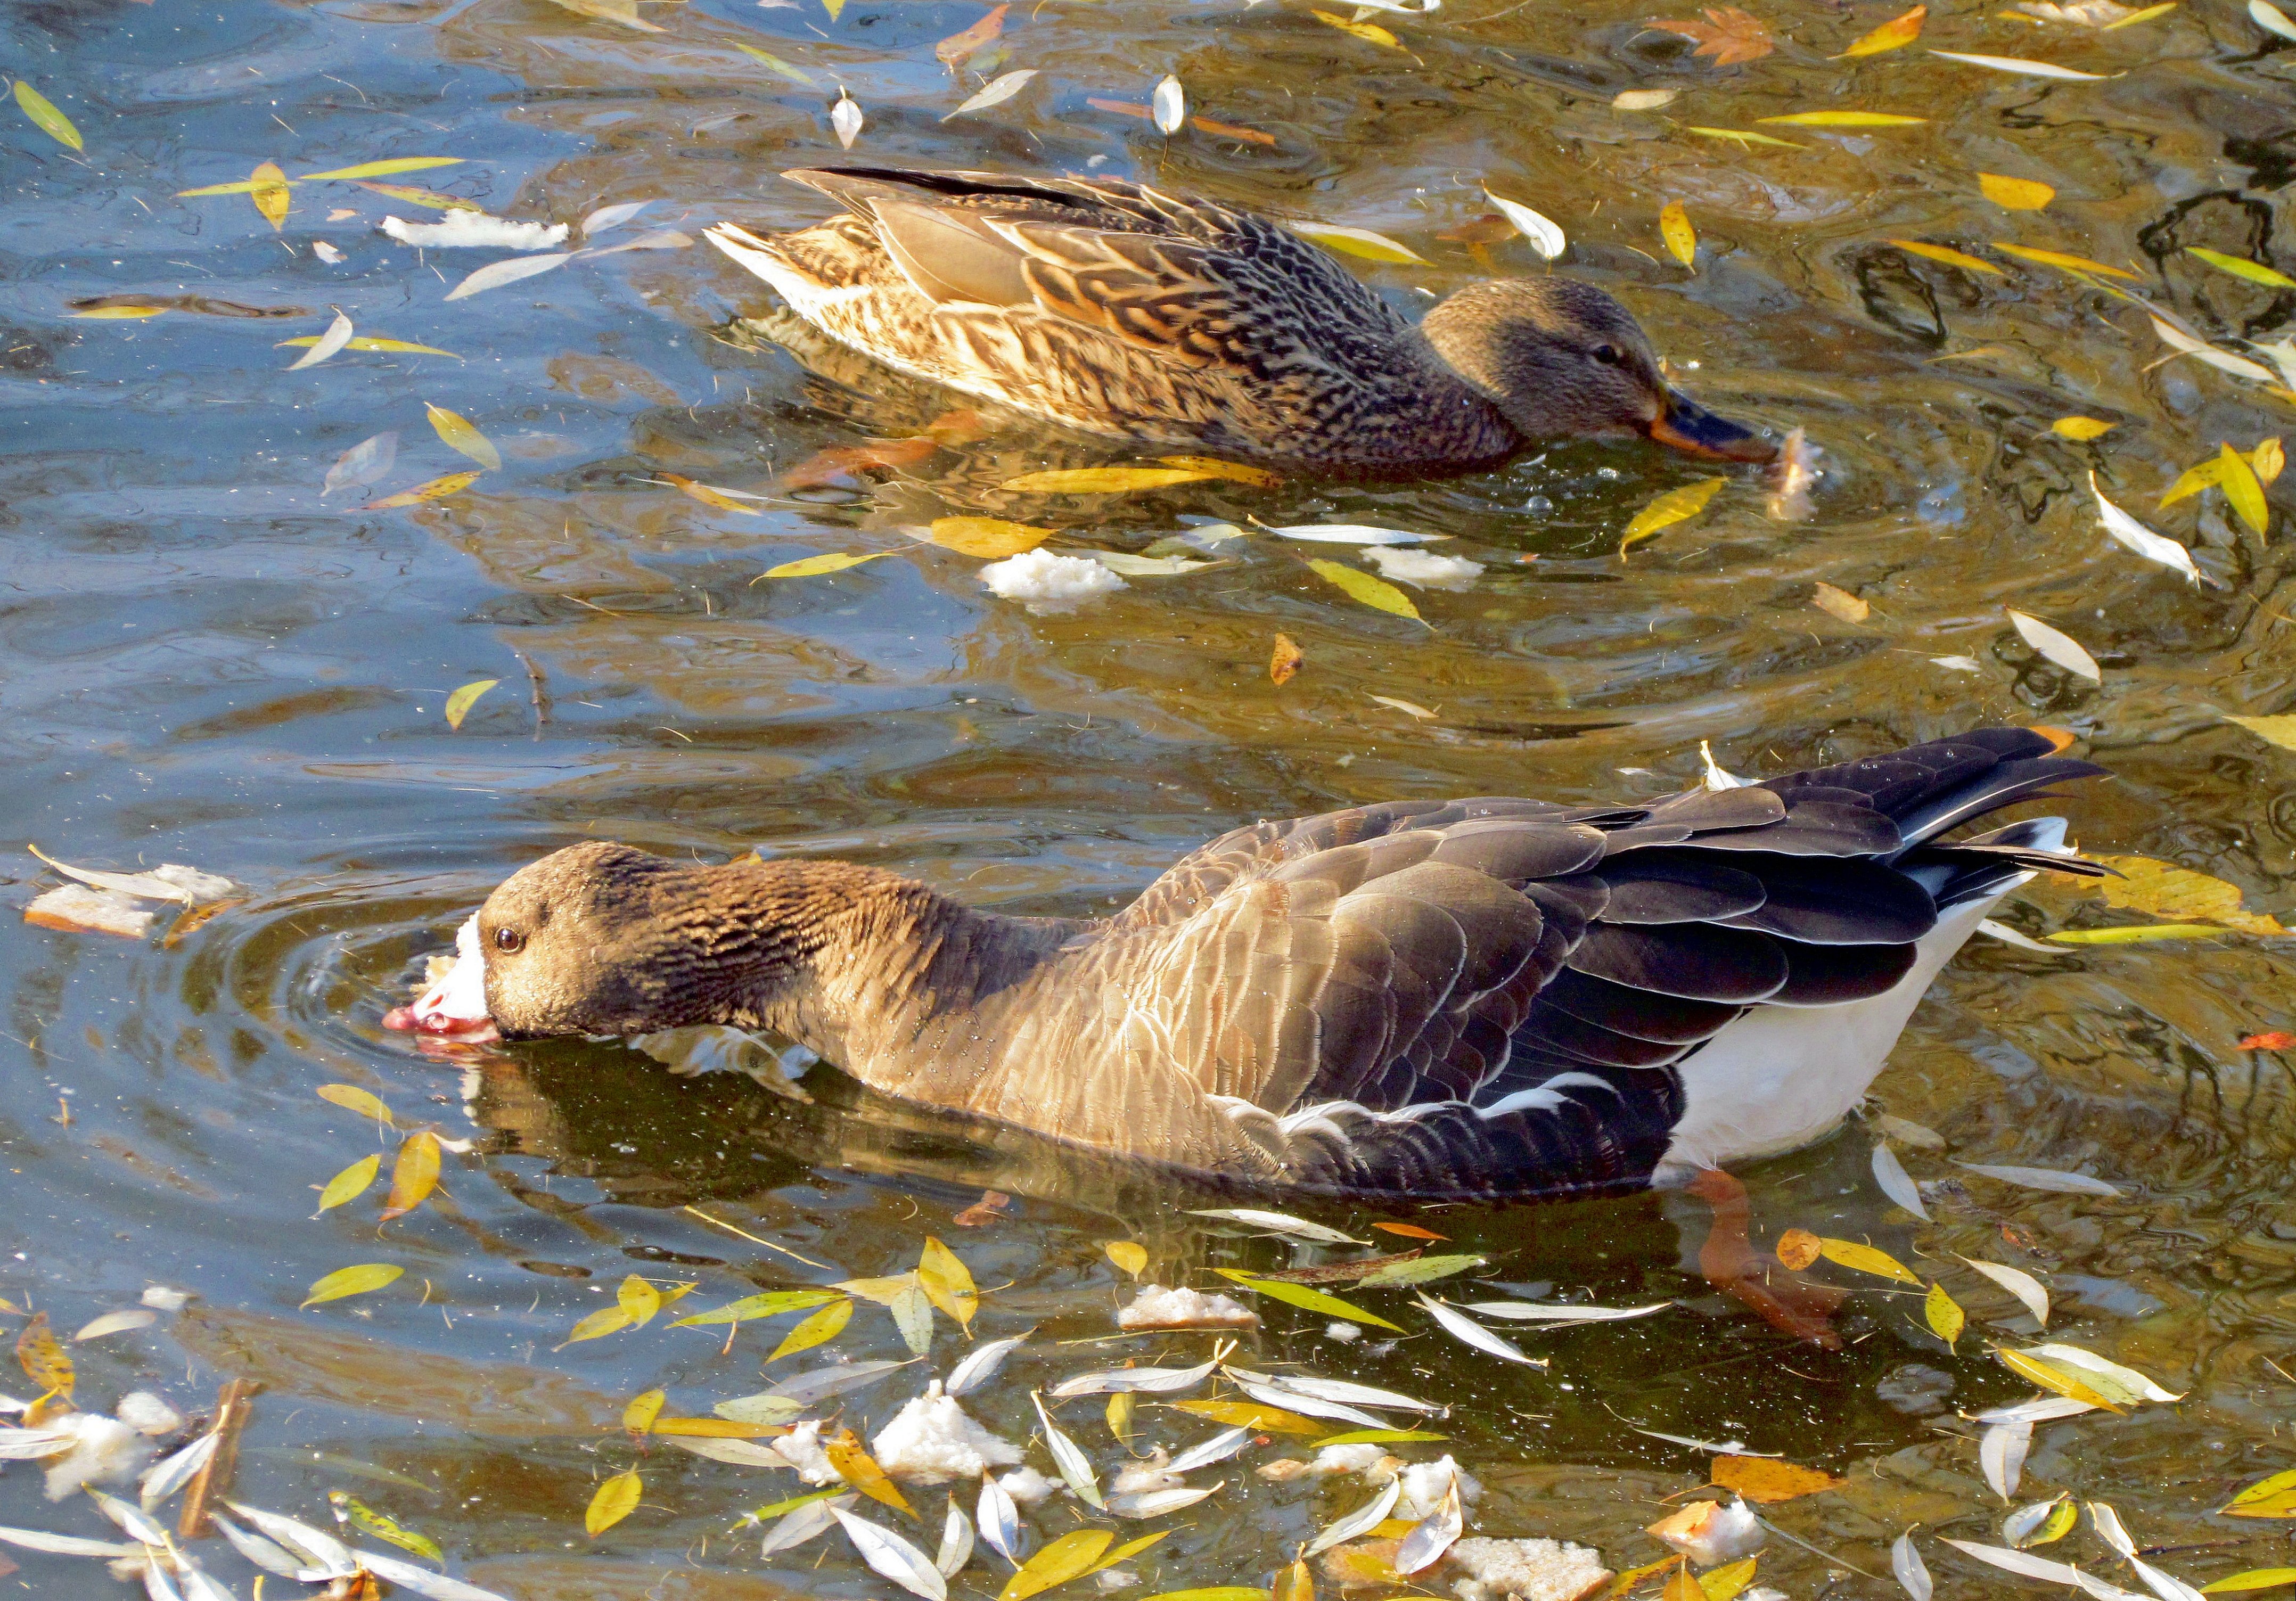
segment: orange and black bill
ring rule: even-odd
[[[1777,448],[1742,426],[1710,412],[1677,393],[1669,393],[1666,414],[1649,424],[1649,437],[1654,441],[1695,456],[1754,463],[1767,463],[1776,459]]]

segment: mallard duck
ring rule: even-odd
[[[455,967],[391,1026],[450,1031],[491,1025],[506,1038],[634,1035],[706,1022],[769,1030],[801,1043],[883,1094],[1248,1186],[1418,1196],[1537,1195],[1628,1189],[1802,1145],[1830,1129],[1865,1093],[1933,976],[2001,898],[2039,869],[2092,874],[2053,817],[1948,842],[1948,831],[2066,780],[2101,773],[2025,729],[1992,728],[1755,785],[1611,807],[1497,798],[1383,803],[1232,831],[1184,858],[1124,910],[1102,920],[1018,917],[976,910],[889,870],[827,860],[674,862],[614,842],[575,844],[519,870],[463,924]]]
[[[1484,281],[1451,294],[1414,327],[1328,254],[1277,223],[1210,201],[1182,200],[1136,183],[867,168],[789,171],[849,209],[816,227],[764,238],[726,223],[708,232],[717,248],[773,286],[794,312],[831,337],[898,369],[1088,432],[1329,473],[1385,477],[1457,473],[1496,465],[1540,439],[1633,432],[1697,455],[1761,463],[1775,456],[1772,446],[1672,391],[1634,316],[1600,289],[1560,277]]]

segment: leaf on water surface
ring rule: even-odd
[[[1152,92],[1150,105],[1152,121],[1156,127],[1168,137],[1178,132],[1185,118],[1185,96],[1184,87],[1177,76],[1168,74],[1159,81]]]
[[[625,1277],[617,1292],[618,1307],[633,1327],[643,1326],[657,1314],[662,1302],[661,1293],[650,1283],[639,1276],[631,1275]]]
[[[2053,1499],[2033,1504],[2013,1514],[2003,1523],[2003,1535],[2013,1548],[2022,1549],[2059,1540],[2072,1530],[2078,1519],[2078,1509],[2070,1496],[2062,1495]]]
[[[445,716],[451,728],[458,730],[475,702],[499,683],[498,679],[488,678],[466,683],[456,689],[448,696],[444,708]]]
[[[1304,661],[1304,653],[1289,635],[1279,632],[1275,637],[1269,668],[1269,676],[1273,683],[1280,686],[1294,677]]]
[[[2296,1583],[2296,1568],[2282,1567],[2249,1570],[2224,1577],[2199,1587],[2203,1594],[2239,1593]]]
[[[1704,1601],[1732,1601],[1753,1580],[1759,1558],[1748,1557],[1698,1574],[1698,1585]]]
[[[1052,1422],[1041,1394],[1031,1393],[1048,1448],[1062,1477],[1078,1498],[1097,1509],[1105,1509],[1105,1501],[1086,1456],[1070,1437]]]
[[[2020,636],[2047,661],[2075,675],[2101,684],[2101,670],[2092,654],[2068,636],[2030,614],[2009,608],[2005,612]]]
[[[483,432],[459,414],[433,404],[426,403],[426,415],[439,438],[452,449],[478,463],[485,470],[499,470],[502,464],[501,452]]]
[[[1326,1526],[1301,1552],[1302,1558],[1318,1556],[1324,1551],[1374,1530],[1389,1517],[1399,1498],[1403,1488],[1399,1477],[1391,1477],[1369,1502]]]
[[[1685,131],[1703,136],[1734,142],[1744,147],[1759,144],[1802,150],[1808,146],[1749,130],[1685,124]]]
[[[386,475],[395,463],[399,435],[394,431],[373,436],[343,453],[327,473],[322,490],[323,497],[340,489],[372,484]]]
[[[2246,1050],[2284,1051],[2296,1046],[2296,1035],[2285,1031],[2276,1030],[2242,1037],[2236,1048]]]
[[[338,311],[332,323],[325,333],[308,341],[309,348],[304,355],[288,367],[286,371],[296,371],[317,365],[330,359],[349,343],[354,334],[354,326],[348,316]],[[300,345],[307,342],[299,340],[291,342]]]
[[[920,1285],[933,1305],[968,1331],[978,1305],[978,1290],[969,1270],[947,1246],[936,1237],[927,1236],[918,1268]]]
[[[2226,719],[2245,728],[2268,743],[2284,749],[2296,750],[2296,714],[2272,716],[2244,716],[2234,714],[2223,714]],[[2244,1044],[2243,1048],[2282,1048],[2278,1047],[2249,1047]],[[2252,1038],[2269,1039],[2276,1036],[2260,1035]]]
[[[2081,415],[2070,415],[2055,419],[2051,425],[2051,431],[2061,437],[2079,442],[2092,440],[2112,430],[2117,423]]]
[[[1992,1353],[2003,1365],[2040,1388],[2070,1400],[2119,1413],[2126,1409],[2087,1383],[2086,1376],[2065,1368],[2055,1363],[2012,1348],[1995,1346]]]
[[[1966,1324],[1966,1318],[1963,1310],[1940,1284],[1932,1283],[1924,1301],[1924,1318],[1931,1329],[1951,1347],[1955,1346]]]
[[[2093,470],[2087,477],[2103,528],[2113,538],[2144,558],[2177,571],[2197,587],[2202,578],[2185,546],[2149,529],[2103,495]],[[2225,454],[2254,483],[2245,458],[2236,456],[2226,445]],[[2261,489],[2257,489],[2257,500],[2261,506]]]
[[[1503,198],[1485,188],[1486,196],[1545,260],[1557,259],[1567,249],[1567,239],[1562,227],[1529,206]]]
[[[676,473],[662,472],[658,474],[661,480],[676,488],[693,499],[714,508],[746,515],[763,515],[755,508],[742,504],[734,494]]]
[[[2006,277],[2005,269],[1979,259],[1952,249],[1899,238],[1887,238],[1885,242],[1915,255],[1966,270]]]
[[[2107,76],[2079,71],[2049,63],[2021,58],[1948,52],[1931,48],[1928,53],[1946,59],[2004,73],[2066,80],[2097,81]]]
[[[1993,248],[2020,259],[2070,271],[2076,274],[2100,273],[2136,282],[2140,275],[2085,257],[1996,242]]]
[[[1988,1484],[2005,1503],[2012,1500],[2021,1480],[2022,1466],[2030,1448],[2032,1426],[2030,1422],[2021,1421],[1988,1427],[1980,1439],[1980,1466]]]
[[[1715,477],[1672,489],[1658,496],[1637,513],[1628,526],[1620,548],[1621,557],[1632,546],[1668,527],[1701,513],[1727,480]]]
[[[828,553],[779,564],[760,575],[760,579],[803,578],[833,573],[878,559],[888,554],[880,552],[865,554],[845,553]]]
[[[935,57],[953,70],[960,67],[973,54],[983,49],[1000,36],[1010,4],[1001,4],[964,30],[941,40],[934,47]]]
[[[2042,1326],[2046,1327],[2051,1304],[2046,1289],[2030,1275],[2019,1268],[1964,1257],[1960,1259],[1972,1268],[1992,1281],[2018,1299]]]
[[[2144,1401],[2166,1404],[2184,1399],[2180,1392],[2170,1392],[2143,1374],[2079,1347],[2054,1342],[2032,1348],[2022,1354],[2051,1363],[2061,1371],[2077,1372],[2094,1389],[2113,1401],[2132,1405]]]
[[[1424,620],[1411,599],[1393,585],[1373,575],[1338,562],[1318,559],[1308,562],[1309,569],[1347,594],[1350,598],[1375,610],[1414,620]]]
[[[2241,1490],[2219,1511],[2225,1515],[2252,1518],[2296,1518],[2296,1470],[2289,1470],[2269,1476]]]
[[[1001,486],[1004,489],[1034,493],[1082,494],[1110,494],[1156,489],[1205,480],[1218,475],[1197,469],[1168,467],[1144,468],[1105,467],[1037,472],[1011,480]]]
[[[1423,1293],[1416,1297],[1419,1305],[1427,1311],[1447,1334],[1473,1348],[1515,1364],[1543,1368],[1550,1364],[1544,1359],[1532,1359],[1514,1344],[1468,1318],[1447,1303],[1429,1297]]]
[[[435,1133],[422,1131],[410,1134],[402,1144],[395,1163],[392,1184],[380,1216],[385,1222],[414,1211],[428,1197],[438,1183],[441,1162],[441,1145]]]
[[[769,1318],[794,1310],[811,1309],[845,1299],[837,1290],[806,1290],[766,1292],[745,1297],[709,1311],[683,1317],[667,1326],[676,1327],[710,1326]]]
[[[1820,1237],[1817,1242],[1820,1254],[1826,1260],[1842,1267],[1877,1277],[1892,1279],[1919,1288],[1922,1281],[1889,1253],[1862,1243],[1831,1237]]]
[[[36,1313],[18,1336],[14,1345],[15,1355],[24,1373],[40,1391],[70,1399],[75,1384],[74,1364],[51,1330],[45,1311]]]
[[[325,1275],[310,1285],[302,1308],[380,1290],[391,1285],[403,1276],[405,1268],[394,1264],[370,1263],[346,1267]]]
[[[1661,209],[1660,218],[1660,234],[1667,249],[1684,266],[1695,273],[1696,233],[1681,201],[1670,199]]]
[[[1405,699],[1381,694],[1371,694],[1367,698],[1376,703],[1385,706],[1422,720],[1431,720],[1439,716],[1439,712]]]
[[[608,1479],[599,1485],[586,1508],[584,1521],[586,1533],[593,1539],[627,1518],[638,1506],[643,1491],[643,1483],[636,1469],[631,1469]]]
[[[1313,1418],[1275,1407],[1243,1401],[1188,1400],[1172,1403],[1176,1409],[1234,1427],[1269,1433],[1318,1436],[1326,1433],[1324,1426]]]
[[[444,298],[449,301],[467,298],[554,269],[572,259],[571,253],[550,253],[508,258],[479,268],[463,277]]]
[[[1774,1253],[1784,1267],[1795,1271],[1805,1269],[1816,1262],[1823,1252],[1822,1242],[1812,1231],[1797,1227],[1784,1230],[1775,1244]]]
[[[832,109],[831,118],[832,128],[844,149],[849,151],[865,125],[865,117],[860,106],[847,94],[841,91],[840,97]]]
[[[2267,936],[2289,932],[2272,915],[2245,912],[2238,887],[2206,874],[2147,858],[2103,855],[2093,859],[2115,870],[2121,876],[2094,881],[2109,907],[2138,910],[2163,918],[2210,921],[2249,933]]]
[[[282,169],[274,162],[266,160],[255,168],[248,180],[250,198],[260,215],[277,231],[282,230],[291,205],[291,192]]]
[[[1452,1254],[1387,1260],[1356,1280],[1359,1288],[1408,1286],[1451,1277],[1488,1262],[1488,1258],[1473,1254]]]
[[[1893,1151],[1884,1143],[1874,1147],[1870,1163],[1877,1183],[1890,1199],[1923,1221],[1931,1220],[1917,1187]]]
[[[1111,1530],[1077,1530],[1057,1538],[1031,1556],[1004,1583],[996,1601],[1020,1601],[1092,1571],[1115,1539]]]
[[[2286,39],[2296,40],[2296,21],[2268,0],[2249,0],[2248,11],[2252,20],[2267,30]]]
[[[402,508],[447,497],[466,489],[483,474],[476,469],[440,476],[408,489],[368,504],[358,509],[365,511]]]
[[[963,516],[935,519],[929,529],[931,543],[962,554],[991,560],[1004,559],[1037,547],[1053,536],[1054,529],[986,517]]]
[[[462,164],[463,158],[427,157],[405,157],[385,159],[348,167],[307,174],[291,181],[303,182],[337,180],[357,181]]]
[[[1630,112],[1658,109],[1670,103],[1679,97],[1681,91],[1670,88],[1623,91],[1613,97],[1611,103],[1614,109]]]
[[[1777,1503],[1837,1488],[1846,1481],[1824,1473],[1771,1457],[1725,1454],[1714,1457],[1710,1473],[1710,1482],[1734,1492],[1745,1499],[1761,1504]]]
[[[846,1482],[866,1497],[913,1516],[914,1509],[881,1465],[871,1456],[857,1434],[849,1428],[820,1442],[830,1464]]]
[[[2261,484],[2249,459],[2226,443],[2220,445],[2218,463],[2218,485],[2243,521],[2259,537],[2267,531],[2269,513]]]
[[[1854,59],[1880,53],[1903,47],[1919,37],[1927,14],[1927,4],[1922,4],[1891,20],[1857,39],[1838,56],[1830,59]]]
[[[1326,248],[1374,262],[1427,265],[1425,259],[1404,245],[1379,233],[1366,229],[1318,222],[1290,221],[1284,225],[1296,234]]]
[[[2267,385],[2275,384],[2275,375],[2270,370],[2255,362],[2213,347],[2178,329],[2158,315],[2152,315],[2150,319],[2156,335],[2180,353],[2188,354],[2230,374]]]
[[[993,79],[945,116],[943,121],[992,107],[1009,100],[1021,92],[1037,73],[1037,69],[1023,69],[1004,73]]]
[[[1759,122],[1822,127],[1898,127],[1926,123],[1930,119],[1908,115],[1857,111],[1815,111],[1791,114],[1768,116],[1757,119]]]
[[[625,1408],[621,1421],[622,1429],[636,1434],[643,1434],[650,1431],[659,1417],[666,1402],[666,1392],[658,1388],[643,1392],[632,1400]]]
[[[1455,1542],[1464,1531],[1464,1519],[1458,1476],[1455,1474],[1450,1476],[1439,1506],[1403,1536],[1390,1564],[1398,1573],[1407,1575],[1431,1568]]]
[[[1657,20],[1646,24],[1649,28],[1677,34],[1697,42],[1693,55],[1709,57],[1715,65],[1726,66],[1758,60],[1775,51],[1775,41],[1761,21],[1741,8],[1726,6],[1704,8],[1702,20]]]
[[[2053,186],[2042,182],[1981,172],[1978,175],[1980,192],[1986,199],[2005,209],[2019,211],[2042,209],[2050,203],[2056,193]]]
[[[376,1121],[387,1126],[396,1126],[394,1117],[386,1104],[369,1092],[355,1086],[341,1084],[328,1084],[319,1087],[316,1093],[322,1099]]]
[[[482,210],[476,202],[464,198],[414,186],[361,182],[357,186],[389,198],[435,209],[448,210],[455,209]]]
[[[1136,1242],[1127,1241],[1111,1241],[1103,1243],[1103,1249],[1112,1263],[1129,1276],[1136,1278],[1148,1262],[1148,1253],[1145,1248]]]
[[[1337,13],[1311,8],[1311,16],[1337,29],[1365,41],[1386,47],[1400,50],[1404,48],[1397,36],[1386,29],[1369,22],[1354,21]]]
[[[12,86],[13,97],[25,116],[37,127],[60,143],[77,152],[85,152],[84,138],[70,119],[45,97],[24,80],[17,79]]]
[[[419,343],[374,336],[353,336],[346,341],[342,348],[355,351],[383,353],[428,354],[463,360],[456,353]],[[298,348],[313,346],[321,341],[318,336],[304,336],[278,342],[279,348]]]
[[[664,29],[640,18],[636,11],[637,0],[554,0],[562,8],[577,14],[620,23],[636,31],[660,34]]]
[[[113,304],[75,311],[70,314],[74,318],[119,320],[147,318],[162,315],[172,308],[138,304]]]
[[[809,74],[767,51],[740,41],[734,41],[734,47],[760,62],[791,81],[808,86],[815,86],[817,81]]]
[[[562,1350],[567,1346],[618,1333],[630,1326],[630,1316],[619,1304],[601,1309],[579,1319],[570,1333],[569,1338],[553,1350]]]
[[[445,1562],[443,1550],[431,1539],[406,1527],[341,1491],[330,1491],[327,1499],[340,1519],[376,1538],[434,1562]]]
[[[322,1192],[318,1207],[321,1212],[346,1203],[365,1193],[378,1175],[381,1159],[379,1154],[372,1154],[343,1169],[330,1180]]]
[[[1812,603],[1821,610],[1844,622],[1855,624],[1867,621],[1871,612],[1870,603],[1851,593],[1830,583],[1820,581],[1814,586]]]
[[[1404,1332],[1399,1326],[1365,1311],[1343,1300],[1305,1285],[1260,1277],[1242,1269],[1220,1268],[1217,1272],[1248,1291],[1329,1318],[1369,1324],[1399,1333]]]

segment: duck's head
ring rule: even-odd
[[[1424,337],[1447,365],[1489,398],[1527,439],[1631,431],[1685,452],[1709,457],[1765,463],[1775,459],[1777,449],[1743,427],[1707,411],[1668,387],[1644,331],[1627,309],[1602,290],[1567,278],[1487,280],[1456,292],[1431,310],[1422,324]]]

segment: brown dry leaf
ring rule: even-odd
[[[2098,856],[2095,859],[2122,875],[2093,881],[2109,907],[2142,912],[2173,922],[2196,920],[2213,923],[2247,933],[2271,936],[2290,932],[2271,915],[2245,911],[2239,887],[2206,874],[2163,862],[2136,856]]]
[[[1271,679],[1277,686],[1286,683],[1296,674],[1304,661],[1304,655],[1300,647],[1287,634],[1278,633],[1275,639],[1269,670]]]
[[[984,1192],[980,1199],[956,1214],[952,1219],[953,1226],[968,1227],[983,1226],[1003,1216],[1011,1205],[1011,1196],[992,1190]]]
[[[1855,624],[1866,621],[1871,612],[1870,603],[1847,590],[1820,580],[1815,586],[1812,602],[1817,608],[1845,622]]]
[[[935,47],[936,57],[954,71],[972,55],[998,37],[1010,6],[1001,4],[969,28],[939,42]]]
[[[1776,44],[1763,21],[1737,6],[1705,7],[1702,21],[1658,20],[1647,24],[1651,28],[1677,34],[1698,42],[1694,54],[1710,57],[1716,65],[1732,65],[1759,59],[1774,52]]]
[[[1516,236],[1519,231],[1505,218],[1496,213],[1484,213],[1455,227],[1437,232],[1433,237],[1442,242],[1476,246],[1485,246],[1504,242]]]
[[[1778,1239],[1774,1252],[1780,1262],[1792,1270],[1800,1271],[1811,1266],[1821,1255],[1821,1244],[1818,1237],[1809,1230],[1797,1227],[1787,1229]]]
[[[1766,1504],[1784,1501],[1838,1487],[1843,1481],[1827,1474],[1773,1458],[1724,1454],[1714,1458],[1710,1482],[1735,1492],[1747,1500]]]
[[[922,463],[938,451],[940,444],[931,438],[870,440],[859,445],[831,447],[816,454],[782,475],[777,483],[783,489],[816,488],[851,479],[866,471],[896,469]]]
[[[40,1391],[70,1398],[76,1380],[73,1364],[50,1328],[45,1311],[36,1314],[20,1334],[15,1344],[15,1355],[27,1375]]]

